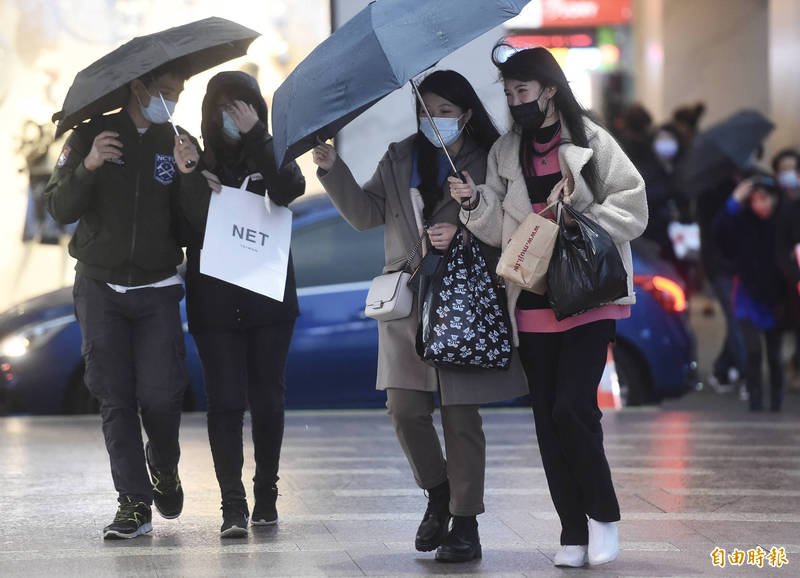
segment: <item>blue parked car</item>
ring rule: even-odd
[[[292,247],[301,312],[297,322],[289,357],[287,380],[287,408],[363,408],[384,406],[385,394],[374,389],[377,359],[377,322],[364,316],[363,307],[371,279],[381,271],[384,253],[382,229],[357,233],[341,218],[325,195],[303,197],[291,206],[294,214]],[[82,413],[97,411],[97,405],[82,382],[83,368],[80,331],[73,313],[72,288],[64,288],[23,302],[0,315],[0,412],[43,414]],[[616,364],[624,402],[630,405],[655,402],[662,398],[681,395],[695,384],[695,345],[686,319],[684,294],[674,271],[665,263],[647,255],[649,248],[635,244],[634,252],[638,301],[631,318],[618,322],[618,336],[615,348]],[[186,361],[191,383],[184,406],[188,410],[205,410],[205,395],[199,355],[190,334],[186,333]],[[186,328],[184,302],[180,311]]]

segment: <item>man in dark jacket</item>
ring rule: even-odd
[[[68,248],[77,261],[74,294],[75,313],[82,330],[86,385],[100,403],[105,440],[119,504],[115,520],[104,529],[104,538],[130,538],[151,531],[151,503],[166,518],[175,518],[182,512],[183,494],[177,468],[179,457],[178,431],[184,391],[188,381],[184,363],[185,347],[178,306],[184,292],[176,267],[182,260],[182,251],[173,232],[181,178],[205,180],[201,174],[193,172],[200,155],[189,136],[177,137],[167,122],[187,77],[180,62],[174,61],[129,84],[128,105],[116,114],[101,116],[75,128],[64,146],[45,194],[48,209],[56,221],[63,224],[80,221]],[[149,440],[143,448],[142,424]]]

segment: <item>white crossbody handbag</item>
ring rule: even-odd
[[[405,265],[402,270],[377,276],[372,281],[366,300],[364,312],[366,316],[381,321],[387,321],[399,319],[409,316],[412,308],[414,291],[410,288],[408,284],[412,276],[408,269],[420,248],[425,233],[423,232],[419,242],[407,257]]]
[[[365,316],[384,321],[388,321],[407,317],[411,311],[413,300],[413,291],[408,286],[408,282],[411,276],[407,271],[399,271],[375,277],[372,282],[366,299]]]

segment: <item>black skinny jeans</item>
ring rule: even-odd
[[[749,394],[749,401],[750,409],[756,411],[762,409],[763,405],[762,380],[762,334],[766,345],[766,353],[769,372],[771,390],[770,397],[770,410],[775,411],[780,411],[782,406],[784,377],[782,362],[782,334],[778,329],[768,330],[761,330],[748,320],[740,320],[740,325],[744,338],[747,354],[746,378]]]
[[[255,458],[254,493],[256,500],[267,498],[269,491],[278,479],[279,461],[284,429],[285,389],[285,367],[294,326],[291,322],[232,332],[204,332],[193,335],[202,361],[208,401],[208,432],[215,470],[223,502],[245,500],[246,494],[242,481],[243,455],[243,417],[249,401]]]
[[[602,414],[597,405],[597,390],[606,362],[608,345],[614,337],[616,323],[612,320],[601,320],[558,333],[520,333],[519,353],[528,378],[539,448],[552,499],[562,524],[561,545],[588,545],[588,516],[603,523],[620,520],[620,511],[603,445]]]

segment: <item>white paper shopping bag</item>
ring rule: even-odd
[[[200,258],[200,272],[261,294],[279,301],[283,301],[286,279],[291,236],[292,213],[288,208],[275,205],[270,199],[247,191],[248,176],[240,189],[224,186],[219,194],[211,194],[203,247]]]

